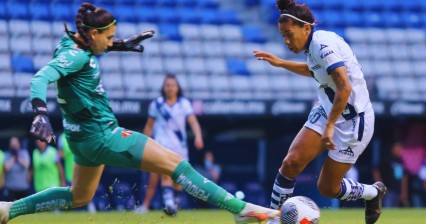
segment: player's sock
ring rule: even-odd
[[[170,186],[163,186],[162,188],[163,198],[165,206],[165,207],[174,208],[174,195],[173,188]]]
[[[286,199],[287,199],[292,196],[294,190],[295,184],[295,179],[291,179],[284,176],[279,172],[278,173],[274,182],[273,191],[272,189],[270,208],[277,209],[279,209]]]
[[[174,190],[174,198],[175,204],[177,205],[178,209],[181,205],[183,195],[183,191],[181,190]]]
[[[177,167],[172,175],[172,180],[181,185],[186,192],[191,195],[204,201],[206,201],[212,204],[236,214],[241,212],[245,206],[245,202],[241,200],[236,198],[231,194],[222,188],[200,174],[186,161],[182,161]]]
[[[356,200],[362,198],[367,200],[371,200],[373,198],[377,196],[378,192],[376,188],[371,185],[368,185],[357,182],[351,179],[344,178],[341,183],[341,188],[339,193],[336,198],[349,201],[352,200]]]
[[[69,187],[53,187],[37,193],[22,199],[15,201],[10,208],[9,220],[18,216],[26,214],[30,214],[39,212],[50,211],[58,209],[70,209],[72,206],[72,194]]]

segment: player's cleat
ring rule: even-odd
[[[163,207],[163,211],[166,215],[171,216],[176,216],[177,212],[177,209],[173,207],[167,206],[164,208]]]
[[[9,220],[9,216],[10,208],[12,204],[12,202],[0,202],[0,223],[3,224],[7,224],[7,223]]]
[[[144,214],[149,212],[149,209],[144,206],[140,206],[134,209],[134,211],[135,213],[140,214]]]
[[[238,214],[234,214],[234,220],[236,224],[254,223],[258,223],[279,217],[280,217],[280,212],[281,211],[272,209],[266,208],[256,205],[250,203],[246,203],[246,205],[244,209]]]
[[[378,195],[374,198],[370,200],[366,200],[365,203],[366,210],[365,211],[365,220],[366,224],[374,224],[379,218],[382,212],[382,200],[385,194],[387,189],[385,185],[381,182],[377,182],[372,185],[373,186],[378,190]]]

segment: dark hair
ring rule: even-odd
[[[163,84],[161,90],[161,94],[163,98],[166,98],[166,94],[164,88],[165,90],[165,86],[167,79],[174,79],[176,81],[178,88],[177,97],[180,98],[178,97],[183,97],[183,92],[179,83],[175,75],[171,74],[167,74],[165,78],[164,79]]]
[[[116,21],[113,15],[106,10],[102,8],[96,7],[90,3],[84,2],[80,7],[76,16],[75,24],[77,29],[78,34],[80,35],[82,40],[75,38],[74,34],[69,31],[65,23],[64,22],[65,31],[72,40],[78,44],[81,48],[86,50],[90,48],[91,44],[91,40],[87,34],[88,31],[92,29],[96,29],[100,32],[102,32],[111,25],[116,24]]]
[[[306,23],[304,23],[288,16],[281,14],[289,14],[299,19],[307,22],[313,24],[315,21],[314,17],[312,13],[306,4],[298,4],[293,0],[276,0],[276,5],[281,15],[279,19],[279,23],[285,23],[290,20],[296,25],[301,26],[302,26]]]

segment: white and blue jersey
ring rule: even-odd
[[[193,109],[191,104],[188,99],[183,97],[179,97],[175,104],[171,105],[167,104],[163,97],[160,97],[155,100],[151,102],[149,107],[148,114],[149,117],[155,120],[153,131],[153,137],[158,143],[167,148],[173,151],[184,158],[184,159],[188,160],[188,152],[187,141],[186,124],[188,116],[193,115]]]
[[[358,114],[372,108],[366,83],[362,69],[350,47],[340,36],[333,32],[320,30],[318,31],[312,32],[306,45],[309,51],[308,52],[307,62],[309,69],[312,73],[313,78],[319,83],[318,92],[319,102],[328,114],[330,113],[333,103],[336,87],[330,75],[331,72],[338,67],[345,66],[349,80],[351,84],[352,90],[348,100],[347,105],[337,123],[352,119]]]

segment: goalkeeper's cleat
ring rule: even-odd
[[[377,182],[372,185],[372,186],[376,188],[378,191],[378,193],[376,197],[370,200],[366,200],[365,203],[366,210],[365,211],[365,220],[366,224],[374,224],[379,218],[382,212],[382,200],[385,194],[387,189],[385,185],[381,182]]]
[[[13,203],[11,202],[0,202],[0,223],[3,224],[8,224],[6,223],[10,220],[9,219],[10,208]]]
[[[258,223],[279,217],[280,217],[280,211],[263,207],[249,203],[246,203],[246,205],[244,209],[238,214],[234,214],[234,220],[236,224],[254,223]]]

